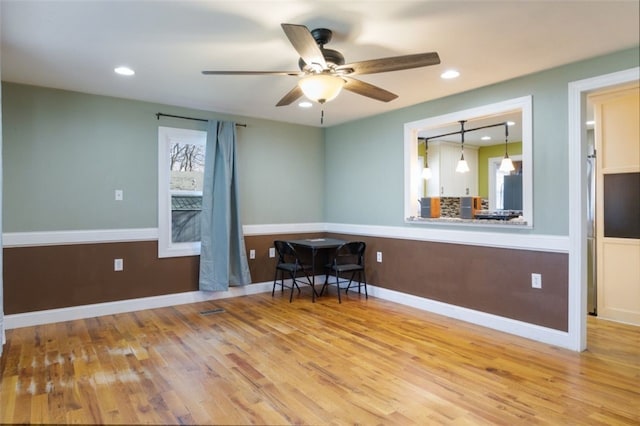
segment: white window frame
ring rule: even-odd
[[[532,125],[533,121],[532,106],[532,96],[529,95],[504,101],[428,118],[404,124],[404,155],[405,159],[404,206],[404,223],[419,224],[431,224],[435,222],[419,222],[412,219],[419,213],[418,196],[418,181],[414,178],[417,165],[418,139],[418,131],[425,129],[434,128],[446,124],[469,119],[500,114],[520,109],[522,113],[522,147],[523,175],[523,216],[525,224],[518,228],[533,228],[533,138]],[[469,226],[508,227],[513,229],[513,225],[479,223],[475,222],[446,222],[447,225],[458,226]]]
[[[191,144],[200,144],[206,147],[206,142],[207,132],[203,131],[159,126],[158,131],[158,256],[161,258],[200,255],[201,242],[190,242],[172,243],[172,236],[171,202],[170,179],[170,171],[168,166],[170,159],[170,148],[173,143],[177,142]]]

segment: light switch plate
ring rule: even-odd
[[[249,258],[251,259],[255,259],[255,250],[253,249],[251,249],[249,253]]]
[[[116,189],[115,192],[115,200],[118,201],[122,201],[123,199],[123,190],[119,189]]]
[[[123,259],[114,259],[114,271],[123,271]]]

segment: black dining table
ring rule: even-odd
[[[349,241],[333,238],[311,238],[307,239],[289,240],[287,241],[295,247],[299,247],[311,251],[311,266],[312,276],[311,274],[312,282],[312,299],[315,303],[315,298],[317,295],[315,288],[315,273],[316,275],[315,267],[317,255],[321,250],[334,249]]]

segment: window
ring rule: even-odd
[[[467,130],[480,128],[484,125],[511,121],[514,114],[516,126],[520,123],[520,132],[509,131],[511,147],[514,141],[521,140],[521,154],[516,155],[512,150],[510,156],[514,160],[518,160],[518,172],[512,175],[496,175],[496,163],[482,161],[482,187],[473,190],[473,185],[467,185],[470,189],[469,195],[488,198],[489,210],[522,210],[522,227],[533,228],[532,139],[532,96],[517,98],[411,122],[405,124],[405,178],[404,215],[406,223],[420,223],[431,224],[439,220],[421,221],[419,199],[426,192],[419,171],[424,165],[418,161],[418,146],[420,137],[444,136],[461,128],[460,121],[465,120]],[[459,198],[463,194],[451,179],[451,175],[459,181],[459,177],[452,172],[453,166],[447,163],[447,169],[440,168],[427,185],[426,196],[438,196],[429,193],[433,182],[438,179],[436,190],[447,194],[446,188],[451,186],[455,190],[444,197]],[[475,146],[483,147],[482,142],[471,140],[475,136],[481,136],[482,132],[475,131],[469,134],[465,133],[465,158],[469,162],[467,149]],[[490,223],[465,221],[453,222],[446,218],[442,223],[450,224],[502,226],[502,223]],[[431,143],[429,149],[429,165],[433,170],[439,165],[430,159],[433,152]],[[501,160],[503,156],[504,142],[497,144]],[[481,171],[478,166],[478,174],[474,176],[479,187]],[[450,156],[441,156],[441,161],[450,159]],[[500,134],[492,140],[500,140]]]
[[[158,197],[158,213],[159,239],[158,243],[159,257],[187,256],[200,254],[200,224],[206,143],[206,132],[202,131],[165,127],[159,127],[158,138],[159,151],[158,174],[159,178]]]

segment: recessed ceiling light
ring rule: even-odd
[[[508,121],[507,124],[509,126],[514,126],[516,123],[512,121]]]
[[[482,139],[480,140],[486,140],[484,141],[488,140],[491,140],[491,137],[489,136],[484,136],[480,138]]]
[[[308,101],[303,101],[298,104],[298,106],[302,108],[308,108],[312,107],[312,103]]]
[[[131,76],[135,74],[135,71],[132,69],[128,67],[124,66],[119,66],[121,67],[116,67],[114,70],[117,74],[127,76]]]
[[[588,126],[591,126],[595,124],[595,120],[589,120],[588,122],[587,120],[585,124]]]
[[[441,74],[441,78],[446,79],[452,79],[457,78],[460,74],[458,71],[454,70],[448,70]]]

